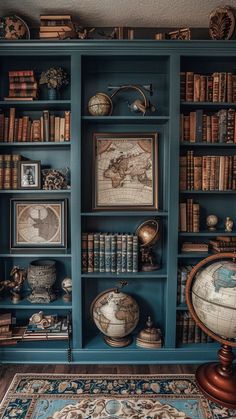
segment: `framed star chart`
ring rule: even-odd
[[[96,133],[93,135],[94,149],[94,167],[93,210],[139,210],[143,210],[158,209],[158,154],[157,133],[111,133]]]
[[[66,209],[67,205],[66,199],[58,200],[20,200],[12,199],[11,202],[11,249],[24,248],[32,249],[33,248],[66,248],[67,236],[67,213]]]

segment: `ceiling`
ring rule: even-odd
[[[225,3],[223,3],[218,0],[0,0],[0,16],[14,13],[24,18],[28,24],[35,25],[39,25],[39,14],[51,13],[55,14],[62,13],[66,13],[70,14],[83,26],[109,27],[115,26],[157,27],[155,28],[168,27],[208,27],[208,17],[210,12],[219,5],[226,4],[236,7],[236,0],[230,0]]]

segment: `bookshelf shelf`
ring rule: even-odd
[[[194,236],[199,237],[204,237],[204,236],[208,237],[225,236],[236,236],[236,232],[226,232],[223,230],[219,230],[215,231],[203,231],[192,233],[194,232],[180,232],[179,235],[181,237],[190,237]]]
[[[190,147],[195,148],[197,155],[202,155],[204,151],[221,154],[234,153],[235,144],[179,143],[180,114],[203,108],[206,113],[231,108],[236,109],[236,103],[180,102],[180,72],[192,71],[199,74],[203,71],[210,75],[214,71],[232,71],[236,66],[236,41],[167,41],[158,43],[152,40],[113,41],[109,40],[79,40],[47,41],[35,40],[34,41],[0,42],[0,58],[1,66],[0,89],[2,99],[8,95],[8,73],[12,70],[34,70],[36,76],[49,67],[62,66],[70,74],[70,85],[62,91],[62,100],[46,101],[47,92],[40,86],[40,100],[30,101],[0,101],[2,112],[8,114],[11,107],[15,107],[18,116],[29,115],[30,119],[38,118],[44,109],[54,112],[60,117],[65,110],[71,111],[71,141],[67,143],[31,142],[0,143],[1,154],[20,154],[30,160],[40,160],[43,167],[61,168],[70,166],[72,189],[55,191],[35,190],[0,190],[1,219],[0,252],[0,276],[6,278],[14,264],[27,268],[30,261],[39,258],[54,259],[58,265],[57,286],[66,277],[71,277],[73,282],[73,302],[65,305],[60,299],[48,305],[33,305],[25,300],[14,306],[10,300],[2,300],[0,306],[3,312],[11,311],[19,313],[19,323],[26,324],[29,312],[42,309],[47,312],[71,310],[73,335],[72,352],[72,362],[92,364],[104,363],[181,363],[211,361],[217,358],[215,345],[176,345],[176,315],[187,307],[176,307],[178,264],[193,264],[211,253],[189,252],[181,253],[178,241],[188,237],[192,239],[192,235],[178,235],[178,210],[179,196],[185,198],[196,197],[206,214],[217,212],[220,219],[225,219],[226,205],[234,210],[234,191],[179,191],[179,151],[188,151]],[[158,133],[158,189],[159,211],[120,211],[92,211],[93,133]],[[154,250],[163,268],[154,272],[145,272],[116,274],[104,273],[81,273],[81,233],[86,232],[121,232],[133,234],[142,221],[158,217],[161,225],[161,238]],[[162,348],[154,351],[137,348],[134,342],[126,348],[112,348],[105,344],[90,317],[90,305],[94,298],[103,291],[115,287],[119,279],[127,279],[128,285],[125,291],[136,299],[140,307],[140,321],[135,333],[142,329],[150,313],[163,332],[165,344]],[[68,198],[68,250],[57,249],[9,251],[10,214],[9,207],[11,197],[24,199]],[[136,92],[127,92],[114,102],[113,116],[94,117],[87,114],[88,100],[97,92],[107,92],[108,81],[115,85],[127,83],[142,84],[153,83],[153,95],[150,99],[157,112],[144,116],[131,113],[127,106],[128,101],[137,99]],[[1,362],[67,363],[67,342],[22,342],[16,347],[1,347]],[[203,230],[195,237],[203,239],[216,236]]]

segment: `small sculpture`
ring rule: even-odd
[[[233,224],[234,224],[233,220],[229,217],[226,217],[225,224],[225,231],[228,232],[232,232],[233,228]]]
[[[141,255],[141,264],[142,262],[141,270],[147,272],[156,270],[160,268],[160,266],[157,262],[154,254],[152,248],[160,238],[159,224],[157,220],[153,219],[154,220],[148,220],[141,224],[137,229],[136,234],[139,239]]]
[[[93,31],[94,33],[95,28],[90,28],[90,29],[75,25],[76,29],[77,36],[78,38],[83,40],[86,39],[91,39],[90,35]]]
[[[10,290],[11,295],[11,299],[14,304],[17,304],[21,299],[21,292],[23,285],[24,281],[26,280],[27,274],[25,269],[22,269],[18,266],[14,266],[11,271],[10,276],[14,279],[10,280],[3,281],[4,286]]]
[[[37,328],[42,329],[46,329],[53,326],[55,323],[55,316],[51,315],[44,315],[43,311],[38,311],[40,312],[35,313],[31,316],[29,320],[29,324],[32,325],[37,326]]]
[[[66,302],[71,302],[72,298],[72,279],[68,277],[67,277],[65,278],[64,278],[61,284],[61,286],[63,290],[65,293],[63,296],[63,300]]]
[[[233,9],[229,6],[219,6],[214,10],[210,13],[209,20],[209,33],[211,38],[214,39],[219,40],[230,39],[232,36],[234,32],[235,26],[235,18]]]
[[[52,260],[45,260],[41,259],[30,262],[28,269],[28,282],[31,288],[31,294],[26,298],[32,303],[49,303],[55,300],[56,296],[52,288],[56,280],[56,262]]]
[[[214,231],[216,230],[216,226],[218,222],[219,221],[217,216],[213,214],[209,215],[208,215],[206,219],[206,224],[209,231]]]
[[[68,178],[69,168],[59,170],[57,169],[44,169],[42,170],[43,184],[43,189],[48,190],[55,190],[68,189],[68,182],[69,184]]]
[[[137,346],[149,349],[160,348],[162,345],[161,335],[161,331],[160,329],[155,327],[153,321],[152,321],[150,316],[149,315],[146,323],[146,327],[140,331],[136,339],[136,342]]]

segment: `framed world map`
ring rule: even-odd
[[[158,209],[158,154],[157,133],[129,133],[127,134],[95,133],[93,137],[94,145],[94,168],[93,209],[96,210],[108,209],[112,210],[121,209],[135,209],[143,210]]]
[[[66,246],[67,229],[66,214],[66,200],[19,200],[11,199],[11,249],[22,248],[65,248]]]

